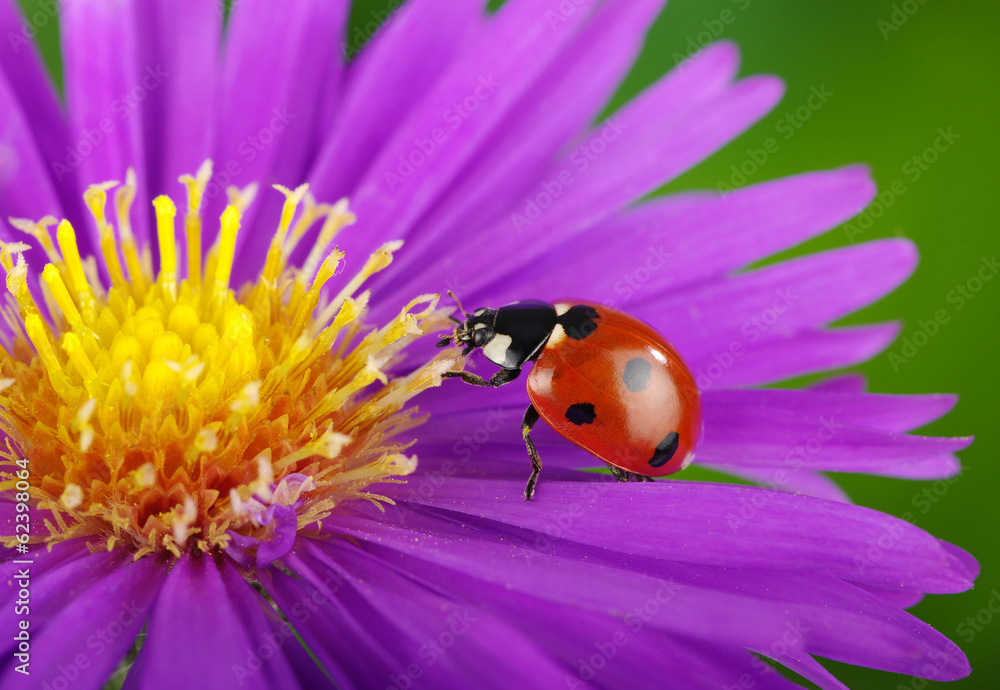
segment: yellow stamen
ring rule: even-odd
[[[30,248],[28,245],[21,243],[7,243],[0,241],[0,265],[2,265],[5,271],[10,272],[14,267],[14,257],[18,256]]]
[[[202,240],[201,213],[201,207],[206,188],[212,176],[213,167],[210,159],[202,165],[195,176],[183,175],[178,180],[187,186],[188,202],[185,225],[188,242],[188,279],[192,286],[197,286],[201,283]]]
[[[260,285],[266,285],[273,284],[277,277],[287,234],[298,206],[308,189],[308,185],[303,185],[292,191],[280,185],[274,185],[274,188],[283,193],[286,198],[284,203],[279,227],[272,240],[265,262]]]
[[[171,298],[176,298],[177,267],[176,252],[175,225],[176,208],[172,200],[165,196],[160,196],[152,200],[156,214],[161,266],[160,279]]]
[[[406,344],[446,324],[435,294],[416,298],[386,325],[368,332],[362,327],[370,293],[356,294],[367,279],[389,265],[401,242],[388,243],[367,260],[358,275],[336,284],[331,302],[323,296],[343,263],[344,253],[329,248],[338,231],[355,221],[345,201],[326,206],[307,196],[307,188],[276,188],[286,196],[281,218],[257,281],[235,290],[231,287],[242,215],[256,190],[231,191],[217,241],[201,262],[202,206],[212,175],[208,162],[193,176],[182,176],[188,195],[184,221],[188,272],[180,275],[175,234],[176,204],[166,196],[154,199],[161,271],[154,275],[149,247],[136,245],[129,216],[137,191],[132,170],[115,193],[116,223],[105,215],[110,182],[90,187],[84,196],[100,235],[101,254],[111,285],[105,290],[94,257],[81,257],[74,228],[66,221],[59,222],[54,245],[47,229],[55,220],[11,222],[40,243],[50,261],[40,272],[45,311],[38,307],[29,289],[26,243],[0,243],[0,261],[15,308],[4,313],[14,337],[0,338],[0,427],[11,440],[0,458],[31,457],[33,498],[51,516],[48,543],[85,535],[97,549],[126,549],[137,558],[158,551],[177,557],[189,550],[214,551],[230,547],[232,532],[269,540],[275,525],[259,518],[269,504],[296,505],[300,530],[324,521],[338,504],[350,499],[389,500],[366,491],[371,484],[412,473],[416,460],[402,452],[411,444],[393,438],[420,421],[406,406],[414,394],[441,381],[441,375],[458,364],[456,353],[446,350],[405,378],[394,377],[391,366]],[[285,266],[297,243],[320,218],[324,223],[302,269]],[[17,483],[10,472],[0,468],[0,492]],[[15,535],[0,534],[2,544],[15,545]]]
[[[113,285],[117,287],[124,287],[126,283],[118,258],[114,233],[106,218],[105,212],[107,200],[107,191],[119,184],[115,182],[106,182],[99,185],[92,185],[84,195],[84,199],[94,218],[98,228],[102,251]]]
[[[129,168],[126,175],[126,183],[116,191],[115,201],[118,230],[122,245],[122,250],[129,272],[129,277],[137,294],[144,294],[148,288],[142,264],[131,226],[130,213],[137,191],[137,182],[134,170]]]
[[[54,265],[48,264],[42,272],[42,279],[48,287],[60,310],[69,323],[74,332],[80,333],[87,330],[81,315],[70,295],[59,271]]]
[[[12,226],[30,235],[36,239],[45,251],[49,261],[56,264],[60,264],[62,260],[55,248],[48,227],[58,224],[58,220],[52,216],[47,216],[36,222],[33,222],[25,219],[13,218],[8,219]]]
[[[356,216],[348,211],[346,198],[342,200],[329,209],[326,220],[313,247],[304,263],[300,274],[304,282],[311,280],[320,262],[322,256],[326,249],[339,232],[356,221]]]
[[[63,220],[59,225],[57,231],[57,241],[65,261],[71,285],[81,309],[88,321],[94,317],[96,306],[95,297],[91,289],[89,281],[85,273],[83,263],[78,250],[75,231],[69,221]]]
[[[312,194],[307,192],[304,198],[304,209],[301,216],[296,221],[290,232],[283,251],[283,257],[287,259],[291,255],[306,232],[320,219],[328,215],[332,207],[326,204],[318,204]]]
[[[212,294],[215,299],[224,299],[229,286],[235,255],[235,247],[237,234],[240,226],[240,212],[233,206],[228,206],[222,216],[219,248],[214,269],[214,277],[212,283]]]

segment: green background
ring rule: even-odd
[[[998,203],[992,193],[998,160],[998,72],[996,28],[1000,23],[1000,3],[985,0],[892,2],[885,0],[673,0],[653,27],[641,58],[611,107],[628,100],[708,37],[735,40],[744,52],[742,74],[773,73],[785,79],[788,93],[772,114],[710,160],[671,185],[670,189],[713,187],[748,158],[747,150],[776,135],[777,122],[807,102],[812,87],[824,87],[833,94],[787,141],[778,133],[779,147],[750,179],[754,182],[856,162],[868,162],[882,191],[901,179],[907,190],[854,242],[902,235],[918,243],[922,261],[915,275],[891,296],[845,320],[848,324],[903,319],[903,336],[911,336],[941,308],[950,318],[908,361],[893,367],[885,353],[860,367],[873,391],[899,393],[956,392],[962,397],[954,412],[923,430],[930,435],[977,435],[973,446],[960,454],[966,471],[953,483],[912,482],[871,477],[841,476],[842,482],[856,501],[898,516],[911,515],[919,526],[974,553],[983,568],[974,590],[959,595],[930,596],[912,611],[961,645],[974,667],[973,675],[949,687],[994,689],[1000,681],[1000,616],[989,613],[987,605],[1000,606],[1000,555],[997,548],[997,495],[1000,479],[995,394],[999,280],[988,282],[960,311],[947,294],[974,276],[984,258],[997,253]],[[923,688],[935,683],[828,662],[832,671],[853,688]],[[913,181],[903,166],[934,144],[938,128],[950,128],[959,138]],[[843,227],[796,249],[789,256],[852,243]],[[58,74],[58,28],[50,24],[37,35],[50,66]],[[369,11],[385,9],[387,0],[359,0],[354,9],[354,23],[370,21]],[[971,641],[956,629],[965,619],[979,615],[986,623]],[[899,341],[888,352],[902,353]],[[921,495],[928,489],[934,502]]]

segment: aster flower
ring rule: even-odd
[[[871,201],[875,187],[863,166],[810,173],[720,194],[697,192],[638,201],[730,141],[776,105],[783,88],[775,77],[736,78],[738,51],[727,42],[704,49],[607,119],[591,124],[632,61],[661,2],[508,2],[493,16],[465,0],[410,0],[349,66],[338,53],[347,4],[236,2],[226,29],[211,2],[68,2],[61,17],[67,100],[65,118],[30,44],[0,55],[0,95],[8,134],[0,211],[13,219],[0,258],[7,277],[0,418],[7,438],[0,514],[3,524],[2,686],[98,688],[120,668],[127,687],[748,687],[796,687],[772,667],[779,664],[826,689],[842,687],[816,656],[940,681],[963,677],[970,667],[958,647],[904,610],[926,595],[967,590],[979,570],[972,556],[903,521],[850,503],[825,470],[921,479],[951,476],[967,439],[928,438],[907,433],[949,411],[954,397],[869,395],[855,376],[840,376],[802,391],[752,387],[864,362],[898,333],[895,324],[831,328],[828,324],[893,290],[916,266],[915,249],[905,240],[871,242],[748,271],[741,268],[844,222]],[[517,423],[526,398],[519,385],[487,392],[440,380],[445,371],[482,366],[432,346],[449,312],[436,295],[449,287],[475,306],[575,294],[626,309],[666,333],[696,375],[705,410],[697,462],[763,486],[694,482],[616,483],[585,453],[540,428],[535,438],[545,465],[533,504],[521,500],[528,465]],[[12,3],[2,2],[0,27],[15,38],[23,29]]]

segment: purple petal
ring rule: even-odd
[[[808,388],[811,390],[820,392],[843,393],[864,393],[867,388],[867,381],[864,375],[859,373],[846,373],[833,376],[815,383]]]
[[[318,199],[333,200],[347,194],[393,134],[400,115],[415,108],[469,40],[482,30],[483,11],[481,5],[463,0],[426,0],[405,4],[395,12],[350,68],[350,75],[332,132],[328,136],[308,178]],[[356,50],[359,36],[355,31],[346,44]]]
[[[894,323],[865,326],[807,331],[786,339],[767,341],[759,346],[736,344],[742,347],[713,352],[710,356],[687,361],[700,390],[760,385],[779,381],[797,376],[850,366],[867,360],[885,349],[899,334],[900,326]]]
[[[136,563],[124,564],[79,595],[43,628],[40,635],[36,632],[31,641],[32,667],[39,670],[39,682],[58,688],[68,680],[76,687],[101,688],[125,655],[143,626],[156,595],[167,573],[167,564],[161,559],[150,557]],[[13,669],[9,668],[0,683],[13,687],[17,677]],[[85,663],[77,661],[83,656]]]
[[[37,220],[47,215],[60,213],[61,206],[44,159],[36,145],[29,126],[28,114],[22,110],[15,94],[4,73],[0,73],[0,130],[6,134],[0,145],[0,212],[4,222],[0,224],[0,237],[7,241],[27,242],[33,247],[37,244],[24,233],[10,229],[6,222],[7,218],[13,217]],[[40,249],[32,249],[26,256],[29,264],[37,267],[45,264],[45,256]]]
[[[116,571],[124,561],[123,554],[105,552],[80,555],[80,545],[74,544],[66,550],[74,553],[64,554],[57,566],[41,558],[43,566],[50,566],[39,574],[32,566],[14,565],[19,569],[25,567],[31,569],[30,589],[31,599],[31,625],[40,628],[46,625],[49,621],[90,587]],[[15,606],[9,605],[0,610],[0,624],[4,630],[15,630],[18,625],[17,620],[22,617],[15,613]],[[9,660],[15,644],[12,636],[0,637],[0,653],[4,660]],[[12,589],[8,591],[11,596],[17,591]],[[15,569],[15,583],[17,573]]]
[[[696,69],[699,64],[668,75],[612,117],[592,130],[577,148],[568,152],[541,176],[540,183],[568,172],[574,181],[545,212],[526,229],[504,217],[488,231],[468,234],[466,241],[451,242],[450,253],[464,256],[489,254],[497,258],[488,264],[443,262],[453,282],[470,286],[473,301],[483,298],[485,286],[502,289],[500,277],[614,214],[630,203],[695,164],[741,132],[773,106],[782,91],[781,83],[771,77],[752,77],[726,88],[732,66],[727,60],[706,60],[706,70]],[[395,279],[394,289],[436,289],[441,285],[442,263],[434,262],[414,277],[414,285]],[[598,146],[603,153],[591,162],[585,153]],[[533,241],[525,245],[521,231],[530,231]],[[384,275],[380,281],[390,281],[394,276]],[[520,206],[511,212],[527,213]]]
[[[81,557],[90,553],[85,539],[72,539],[53,545],[51,549],[43,545],[35,545],[25,554],[19,554],[13,550],[10,557],[0,562],[0,582],[9,583],[15,575],[27,565],[30,565],[32,577],[37,577],[63,564]],[[16,596],[16,591],[12,589],[4,589],[0,601],[6,602],[7,598]],[[4,529],[3,534],[12,534],[13,530]]]
[[[482,479],[511,479],[526,482],[531,471],[530,460],[523,443],[517,444],[497,444],[486,447],[467,460],[465,454],[454,456],[445,448],[437,450],[433,447],[418,446],[416,451],[420,459],[417,470],[407,484],[406,495],[415,492],[433,495],[443,476],[476,477]],[[606,466],[593,456],[560,437],[555,437],[559,447],[546,447],[536,444],[542,454],[546,478],[556,481],[614,483],[614,478],[607,472],[585,472],[580,470],[606,470]]]
[[[808,416],[826,415],[845,423],[893,432],[905,432],[924,425],[939,418],[951,410],[957,401],[957,395],[894,395],[857,392],[828,392],[828,388],[813,388],[809,390],[762,389],[758,390],[714,390],[704,393],[702,401],[704,406],[715,408],[720,416],[728,409],[757,408],[772,408],[782,410],[794,410]]]
[[[422,266],[430,256],[436,259],[440,243],[464,234],[463,228],[482,226],[507,210],[526,193],[534,190],[542,176],[560,152],[586,131],[633,63],[649,25],[662,6],[662,0],[643,0],[629,3],[617,1],[603,4],[564,52],[539,79],[446,194],[448,199],[437,205],[410,234],[416,243],[400,256],[396,271],[405,272],[409,266]]]
[[[484,602],[495,596],[505,611],[512,605],[511,592],[521,592],[579,609],[634,612],[656,599],[665,615],[644,620],[656,629],[679,629],[681,635],[701,638],[704,644],[772,649],[776,641],[785,640],[785,646],[800,646],[821,655],[911,674],[930,659],[940,662],[939,677],[966,675],[969,669],[962,655],[945,637],[878,598],[821,572],[759,571],[655,561],[588,548],[565,541],[566,527],[576,518],[556,514],[543,533],[525,535],[502,526],[493,531],[485,523],[455,524],[446,514],[390,510],[388,515],[360,521],[342,516],[336,528],[374,544],[366,550],[400,571],[433,583],[447,582],[451,593]],[[562,628],[562,624],[541,623],[531,629]],[[455,568],[469,579],[457,578],[445,568]],[[507,614],[522,621],[524,612]],[[561,621],[558,612],[548,618]]]
[[[482,597],[487,595],[486,584],[568,606],[613,615],[632,610],[659,593],[661,599],[669,600],[671,615],[657,620],[653,626],[659,629],[706,639],[712,638],[718,644],[740,646],[751,640],[765,641],[781,633],[784,624],[760,617],[748,618],[744,607],[748,602],[728,593],[710,591],[662,577],[672,564],[664,564],[663,572],[648,574],[610,567],[595,549],[582,548],[568,554],[562,546],[560,526],[553,522],[537,533],[524,535],[500,527],[491,537],[482,538],[481,525],[460,525],[441,516],[395,510],[390,518],[391,528],[371,520],[355,520],[345,516],[334,530],[413,556],[405,559],[384,553],[379,556],[400,570],[418,575],[424,570],[428,581],[448,582],[453,593],[460,594],[459,584],[447,573],[432,574],[439,567],[451,568],[469,576]]]
[[[185,555],[176,563],[163,585],[152,612],[146,640],[126,680],[124,688],[214,688],[237,687],[258,688],[289,687],[288,682],[293,676],[285,658],[266,637],[272,631],[259,618],[264,615],[262,600],[225,558],[218,562],[209,557]],[[266,659],[259,650],[267,648],[272,653]],[[297,644],[294,637],[283,644]]]
[[[193,173],[212,153],[214,98],[223,9],[220,3],[201,0],[147,0],[136,5],[137,25],[143,39],[140,47],[142,64],[147,68],[141,79],[148,92],[142,112],[145,130],[144,144],[150,196],[165,194],[176,196],[180,190],[178,176]]]
[[[757,488],[669,481],[646,484],[617,483],[601,493],[592,484],[548,482],[542,476],[535,502],[523,502],[523,482],[444,479],[432,498],[417,497],[418,502],[461,513],[544,531],[547,521],[572,514],[560,533],[562,538],[614,550],[622,547],[621,533],[628,533],[627,547],[632,554],[683,559],[687,562],[753,568],[780,561],[802,568],[818,567],[851,580],[883,587],[905,587],[926,592],[963,592],[973,582],[966,567],[927,533],[899,519],[857,506]],[[885,545],[877,559],[865,558],[869,539]],[[670,515],[670,520],[631,520],[631,515]],[[386,496],[400,495],[402,488],[386,486]],[[600,500],[612,490],[617,500]]]
[[[287,99],[293,104],[314,103],[315,107],[297,108],[294,120],[283,134],[283,138],[266,178],[289,187],[307,181],[307,175],[332,124],[332,103],[341,96],[344,67],[340,42],[330,38],[344,36],[350,3],[345,0],[310,0],[298,3],[307,14],[299,46],[308,46],[308,51],[300,50],[287,60],[293,68],[292,87]],[[284,196],[266,190],[248,212],[243,224],[249,227],[255,224],[269,230],[279,226]],[[234,277],[254,278],[263,262],[270,243],[261,241],[243,243],[240,255],[241,274]],[[336,199],[323,196],[322,201],[332,201]],[[287,11],[284,6],[280,6],[283,13]]]
[[[273,538],[259,544],[257,550],[257,567],[265,567],[275,560],[281,557],[290,551],[294,545],[298,526],[297,514],[291,506],[275,505],[273,514],[275,525]]]
[[[311,612],[307,621],[296,622],[294,613],[289,616],[311,648],[327,647],[320,655],[329,656],[328,643],[310,642],[334,620],[346,614],[364,622],[365,628],[379,640],[383,649],[392,650],[392,660],[365,673],[361,658],[370,653],[361,640],[353,639],[349,647],[337,649],[336,666],[343,666],[345,673],[357,674],[354,682],[362,687],[380,687],[392,684],[392,676],[405,675],[411,667],[419,668],[422,686],[437,688],[498,687],[490,669],[505,667],[506,686],[553,686],[562,680],[561,669],[526,635],[470,602],[456,601],[444,587],[430,587],[384,564],[339,539],[321,544],[312,540],[305,540],[299,556],[313,572],[328,572],[327,579],[337,585],[310,597],[324,607]],[[433,663],[428,661],[428,643],[447,638],[444,653],[435,654]],[[291,591],[285,589],[274,596],[286,612]],[[504,664],[504,659],[519,658],[517,665]],[[313,587],[305,584],[307,593]],[[379,684],[372,683],[373,674]]]
[[[885,468],[871,474],[914,480],[947,479],[957,475],[963,470],[959,461],[954,455],[943,455],[938,457],[927,458],[914,463]]]
[[[821,473],[812,471],[767,467],[749,467],[736,464],[725,465],[713,464],[711,469],[753,481],[763,487],[782,490],[823,499],[849,503],[850,499],[843,489],[833,480]]]
[[[267,0],[243,0],[235,5],[227,26],[226,41],[217,97],[214,168],[225,180],[225,184],[213,186],[205,217],[218,218],[226,201],[223,187],[230,185],[242,187],[254,182],[260,183],[263,199],[276,193],[269,189],[272,184],[296,185],[296,180],[279,180],[272,177],[282,149],[295,140],[291,132],[302,129],[313,131],[315,109],[308,106],[316,96],[302,97],[302,89],[318,84],[309,81],[299,82],[300,78],[329,68],[320,54],[312,64],[306,49],[315,39],[317,31],[329,31],[321,52],[328,54],[337,41],[337,18],[345,6],[341,0],[333,3],[316,0],[281,5]],[[267,245],[273,230],[262,225],[259,231],[247,222],[247,231],[239,233],[238,248],[249,243]]]
[[[68,108],[70,144],[75,149],[58,158],[61,169],[75,170],[83,185],[123,179],[127,168],[135,167],[138,189],[132,215],[133,228],[139,245],[148,244],[151,210],[143,144],[142,114],[147,106],[137,96],[148,92],[142,81],[150,75],[139,57],[136,32],[136,1],[81,0],[63,5],[60,17],[66,96]],[[100,247],[96,228],[91,221],[80,233],[89,234],[95,247]],[[158,75],[155,79],[165,80],[166,76]]]
[[[661,329],[687,360],[697,360],[728,349],[734,342],[750,345],[789,337],[798,332],[825,325],[879,299],[893,290],[910,275],[916,264],[916,254],[912,244],[904,240],[884,240],[816,254],[725,279],[694,284],[661,296],[645,290],[642,303],[630,309],[631,313]]]
[[[0,52],[0,66],[19,105],[37,151],[42,162],[61,161],[66,154],[65,148],[69,143],[68,130],[53,83],[42,62],[36,46],[25,30],[26,21],[13,0],[3,0],[0,4],[0,34],[8,39],[10,49]],[[37,219],[49,214],[57,214],[60,209],[74,222],[79,222],[81,208],[76,176],[72,172],[64,175],[61,182],[47,165],[46,173],[60,202],[38,212],[29,213],[26,217]],[[25,198],[33,189],[33,185],[24,183],[22,178],[22,186],[14,196]],[[54,6],[48,6],[52,13],[43,15],[53,24],[58,22]],[[26,148],[31,146],[28,139],[17,136],[11,138]],[[37,28],[41,28],[42,22],[34,18],[31,23]],[[4,104],[3,111],[10,111],[14,106]],[[10,135],[11,129],[6,125],[2,130]],[[8,199],[10,195],[3,193],[0,197]],[[45,203],[51,203],[51,199],[40,199]]]
[[[306,554],[288,559],[288,566],[298,577],[293,577],[276,568],[268,569],[264,583],[268,593],[320,662],[341,688],[357,688],[377,687],[385,682],[390,669],[402,669],[405,674],[406,662],[398,661],[379,632],[388,624],[378,619],[356,619],[353,614],[351,603],[342,604],[337,595],[347,598],[342,590],[345,581],[339,569],[332,569]],[[357,653],[348,653],[354,649],[358,649]]]
[[[505,121],[524,95],[571,41],[577,30],[592,13],[592,6],[579,6],[561,22],[552,24],[551,12],[560,17],[558,0],[516,0],[507,3],[492,19],[475,49],[454,63],[410,116],[401,122],[352,195],[352,204],[359,219],[359,231],[344,237],[346,248],[363,254],[387,237],[405,236],[407,230],[453,182],[454,178]],[[408,175],[398,159],[411,155],[414,150],[424,161]],[[418,143],[436,135],[439,142],[429,154],[421,154]],[[476,107],[461,105],[470,98]]]
[[[705,192],[681,194],[649,201],[613,217],[528,265],[516,285],[497,285],[498,303],[524,298],[525,293],[544,298],[558,298],[570,294],[587,294],[590,298],[625,303],[644,299],[649,295],[737,269],[825,231],[854,216],[867,205],[876,192],[867,167],[853,166],[833,171],[809,173],[751,186],[723,196]],[[608,272],[603,261],[608,246],[613,245],[622,256],[638,257],[622,271]],[[565,265],[573,265],[574,271],[564,270]]]
[[[779,99],[783,88],[780,81],[771,77],[759,76],[747,78],[716,97],[664,117],[657,91],[667,90],[671,83],[669,75],[646,96],[642,96],[610,119],[610,124],[596,130],[583,146],[594,147],[598,140],[606,141],[613,136],[621,138],[607,145],[607,152],[593,161],[539,219],[523,230],[531,232],[534,241],[526,246],[519,231],[508,218],[490,232],[479,235],[466,251],[475,254],[488,244],[495,250],[500,237],[520,251],[500,254],[498,260],[458,277],[465,282],[475,280],[483,292],[471,292],[479,299],[488,286],[500,285],[504,276],[563,241],[606,219],[640,197],[649,193],[699,162],[730,141],[769,111]],[[581,154],[578,150],[556,165],[547,179],[572,166]],[[627,128],[619,134],[609,134],[615,128]]]
[[[810,655],[792,652],[768,652],[760,650],[755,650],[764,656],[772,659],[800,675],[804,678],[814,683],[824,690],[849,690],[849,688],[837,679]]]
[[[721,391],[705,394],[703,407],[704,433],[697,451],[699,462],[756,467],[786,467],[801,469],[852,472],[884,472],[901,466],[952,453],[968,446],[972,438],[937,438],[908,435],[862,427],[850,422],[850,415],[846,418],[837,417],[834,413],[790,404],[795,396],[769,395],[770,391]],[[811,393],[803,392],[802,398],[807,398]]]
[[[889,590],[880,588],[858,585],[863,589],[874,594],[893,606],[901,608],[908,608],[913,606],[920,602],[924,597],[922,593],[903,590]]]

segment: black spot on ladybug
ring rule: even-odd
[[[557,322],[562,325],[567,335],[576,340],[581,340],[592,334],[596,329],[598,325],[596,321],[599,317],[597,310],[587,305],[575,305],[558,317]]]
[[[570,406],[566,411],[565,416],[568,421],[578,426],[585,424],[592,424],[596,416],[594,405],[590,403],[578,403]]]
[[[630,391],[635,392],[643,392],[647,387],[651,377],[652,364],[645,359],[640,357],[636,357],[629,360],[626,364],[622,377],[624,382]]]
[[[661,467],[671,460],[676,452],[679,442],[679,436],[676,431],[672,431],[658,444],[652,457],[649,461],[649,465],[655,468]]]

